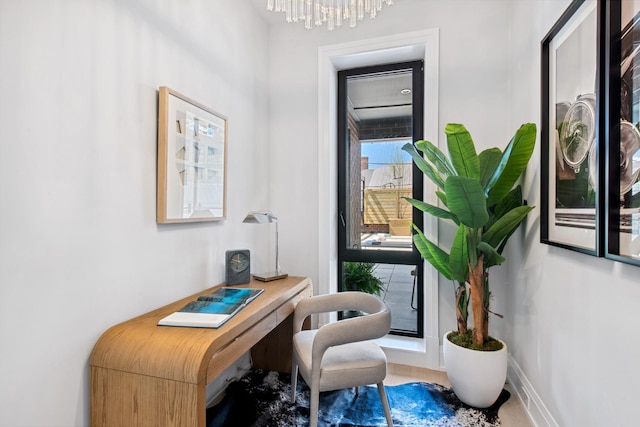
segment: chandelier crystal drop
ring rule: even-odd
[[[350,27],[355,27],[358,20],[362,20],[367,13],[370,18],[375,18],[378,12],[382,10],[382,4],[392,5],[394,0],[267,0],[267,10],[272,11],[285,13],[287,22],[295,22],[304,21],[306,29],[312,29],[312,21],[315,26],[321,26],[326,22],[328,30],[332,30],[337,26],[341,26],[344,22],[348,22]]]

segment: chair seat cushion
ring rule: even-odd
[[[377,384],[383,381],[386,376],[386,355],[375,341],[370,340],[340,345],[328,348],[322,359],[321,366],[319,392],[372,384]],[[311,384],[312,358],[312,346],[317,330],[305,330],[297,333],[293,336],[294,353],[298,355],[298,361],[300,373],[307,383]]]

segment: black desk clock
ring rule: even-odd
[[[233,285],[246,284],[250,282],[250,251],[245,249],[240,250],[226,250],[225,267],[226,285]]]

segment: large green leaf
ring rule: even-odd
[[[458,175],[472,178],[479,179],[480,175],[480,162],[471,136],[464,126],[460,124],[448,124],[445,128],[445,133],[447,136],[447,145],[451,162]]]
[[[521,185],[517,185],[503,198],[492,208],[489,209],[490,215],[490,219],[484,227],[485,230],[488,230],[494,223],[508,212],[515,208],[523,205]]]
[[[495,215],[499,218],[508,212],[515,208],[523,205],[522,194],[522,189],[521,185],[517,185],[503,198],[499,201],[495,207]]]
[[[497,249],[498,253],[502,254],[505,247],[511,235],[516,231],[518,227],[515,227],[503,238],[501,243],[500,244]]]
[[[482,236],[482,240],[486,242],[493,247],[498,247],[504,238],[508,238],[511,234],[520,224],[533,208],[530,206],[521,206],[513,209],[504,215],[493,224]]]
[[[487,185],[488,195],[488,205],[490,206],[500,200],[511,190],[513,186],[525,169],[534,150],[537,130],[535,124],[528,123],[521,126],[505,150],[501,160],[492,177]]]
[[[482,186],[486,189],[487,185],[494,173],[499,164],[502,157],[502,152],[497,148],[493,148],[482,151],[479,155],[480,167],[480,181]]]
[[[449,263],[452,279],[460,282],[467,282],[469,275],[469,254],[467,242],[466,228],[462,225],[460,225],[454,238],[450,252]]]
[[[504,198],[501,202],[505,202],[496,205],[496,209],[501,212],[500,218],[506,214],[506,212],[510,211],[520,206],[524,206],[522,196],[521,186],[517,185],[508,196]],[[514,227],[502,240],[499,247],[497,249],[501,255],[505,247],[510,236],[514,233],[525,218],[522,218],[519,224]]]
[[[478,262],[478,258],[479,254],[477,249],[478,245],[482,240],[482,228],[470,228],[466,227],[466,237],[468,249],[468,258],[469,268],[473,270]]]
[[[459,224],[459,219],[452,213],[446,210],[442,209],[438,207],[416,199],[405,197],[403,198],[409,202],[409,203],[418,209],[431,215],[439,218],[451,220],[458,224]]]
[[[497,250],[485,242],[479,242],[477,249],[484,254],[484,268],[486,269],[493,266],[502,264],[505,260]]]
[[[447,201],[446,194],[439,190],[435,192],[435,193],[438,198],[442,203],[443,205],[448,207]]]
[[[429,141],[423,140],[415,142],[415,147],[426,155],[427,159],[431,162],[444,177],[457,174],[451,162],[441,150]]]
[[[460,222],[470,228],[482,228],[489,218],[486,208],[486,202],[484,192],[477,179],[474,179],[461,176],[449,176],[445,182],[445,191],[447,198],[447,205],[450,211],[459,218]]]
[[[444,181],[435,168],[425,160],[423,156],[417,151],[413,144],[407,142],[401,149],[405,151],[410,154],[414,162],[423,173],[434,183],[440,188],[444,188]]]
[[[424,235],[420,229],[413,225],[414,230],[416,230],[416,234],[413,235],[413,240],[415,245],[421,256],[446,278],[452,281],[452,277],[449,265],[449,255],[428,239]]]

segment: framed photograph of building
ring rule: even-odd
[[[604,107],[601,98],[604,87],[604,81],[601,75],[603,64],[601,45],[606,41],[600,29],[601,11],[604,3],[597,0],[574,0],[542,41],[541,152],[541,242],[597,256],[602,255],[604,232],[603,222],[604,196],[603,168],[601,164],[603,144],[603,128],[599,125]]]
[[[226,216],[226,164],[227,118],[200,104],[164,86],[159,88],[157,174],[157,223],[170,223],[212,221],[224,220]]]

